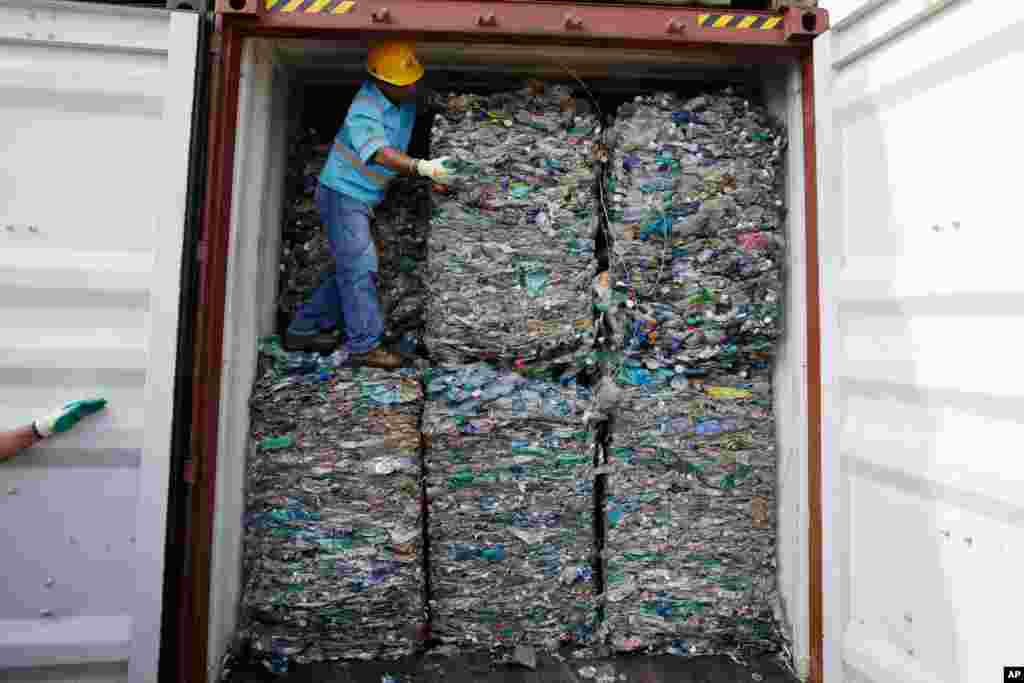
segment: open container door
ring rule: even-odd
[[[1024,468],[1016,447],[1024,437],[1020,364],[1009,352],[1024,333],[1020,260],[1022,240],[1015,203],[1020,194],[1021,74],[1024,70],[1024,5],[994,0],[877,0],[850,4],[852,12],[833,12],[834,29],[815,40],[822,292],[824,518],[825,682],[945,683],[1002,680],[1002,667],[1023,663],[1018,616],[1024,606],[1024,594],[1017,588],[1024,512],[1019,499]]]
[[[168,500],[171,483],[171,445],[192,113],[199,14],[35,0],[0,1],[0,146],[5,151],[0,193],[0,427],[20,426],[66,401],[98,394],[111,401],[106,411],[0,465],[3,573],[0,591],[0,679],[7,681],[157,681],[163,604]]]

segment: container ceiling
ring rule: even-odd
[[[530,76],[558,80],[587,79],[633,81],[727,81],[744,82],[760,79],[757,72],[738,58],[731,64],[722,64],[720,59],[704,60],[691,51],[663,51],[555,45],[530,45],[451,43],[420,43],[416,50],[430,73],[490,74],[523,77]],[[316,40],[287,40],[274,40],[278,61],[294,69],[299,77],[307,82],[337,82],[359,80],[364,72],[366,48],[351,43]]]

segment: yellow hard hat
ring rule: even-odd
[[[424,74],[424,68],[417,59],[413,43],[395,40],[385,42],[372,46],[369,53],[367,64],[368,72],[377,79],[396,86],[402,87],[410,85],[421,79]]]

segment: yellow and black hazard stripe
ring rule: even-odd
[[[764,31],[778,28],[784,18],[780,16],[748,15],[714,14],[700,14],[698,18],[698,26],[709,29],[746,30],[760,30]]]
[[[287,13],[319,14],[342,15],[352,10],[356,3],[351,0],[265,0],[265,7],[268,12]]]

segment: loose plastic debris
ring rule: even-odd
[[[422,335],[426,308],[427,241],[431,214],[430,182],[422,178],[415,179],[399,177],[392,182],[384,202],[376,209],[372,227],[378,247],[380,298],[385,321],[385,336],[390,339],[402,338],[404,354],[413,354]]]
[[[275,340],[263,344],[265,372],[257,379],[251,403],[252,419],[245,526],[246,579],[243,600],[245,632],[254,650],[276,671],[292,660],[299,663],[346,658],[391,658],[411,654],[416,644],[416,628],[425,618],[422,569],[421,464],[419,423],[423,402],[421,379],[416,370],[389,371],[340,367],[341,354],[323,359],[323,371],[293,375],[306,354],[284,353]]]
[[[285,192],[284,215],[281,238],[278,310],[290,317],[325,278],[334,276],[334,262],[314,197],[319,174],[326,161],[329,150],[329,138],[323,138],[314,130],[302,129],[290,140]]]
[[[782,127],[761,108],[729,91],[683,101],[669,94],[641,97],[621,108],[608,136],[613,156],[605,193],[611,242],[612,313],[608,317],[616,340],[627,349],[667,355],[685,366],[730,369],[747,358],[771,359],[781,328],[783,235],[781,229],[784,213],[780,187],[782,155],[786,142]]]
[[[518,664],[526,668],[533,670],[537,669],[537,657],[535,648],[529,646],[521,645],[516,647],[513,656],[513,661]]]
[[[454,177],[447,194],[435,193],[428,257],[428,309],[425,341],[433,360],[450,365],[485,360],[507,363],[562,359],[591,344],[594,339],[590,289],[595,270],[594,249],[598,223],[595,150],[601,129],[587,102],[575,99],[566,87],[534,84],[524,90],[487,96],[468,95],[452,96],[444,113],[435,119],[431,144],[432,156],[447,157]]]
[[[481,363],[451,368],[432,368],[427,379],[428,400],[424,417],[429,514],[432,632],[441,642],[469,649],[511,649],[520,644],[551,650],[565,643],[588,643],[593,639],[596,610],[592,558],[594,550],[593,477],[596,438],[584,418],[591,404],[591,392],[568,376],[562,383],[531,378]]]

